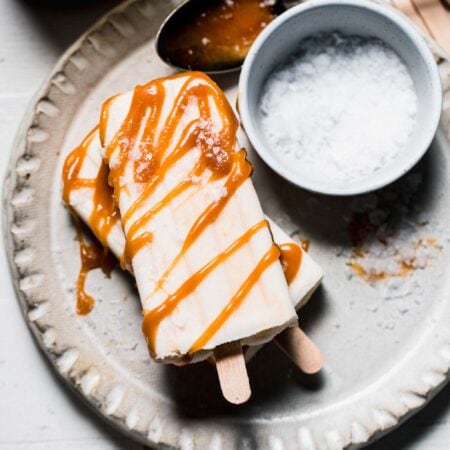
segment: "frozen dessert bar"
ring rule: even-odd
[[[239,149],[236,138],[238,123],[223,93],[205,74],[191,72],[153,81],[126,94],[116,96],[105,103],[101,114],[100,133],[104,157],[110,168],[109,180],[118,203],[125,236],[125,260],[133,269],[144,311],[143,330],[152,356],[156,361],[179,363],[187,358],[196,361],[209,357],[215,348],[227,343],[239,341],[241,345],[257,345],[268,341],[285,328],[296,324],[296,316],[280,261],[280,250],[274,243],[250,178],[252,168],[243,149]]]
[[[120,215],[113,200],[112,190],[108,183],[109,168],[104,164],[100,155],[99,127],[95,127],[82,142],[79,146],[68,155],[64,163],[63,172],[63,196],[66,203],[77,215],[81,217],[105,247],[110,248],[118,259],[124,260],[125,240],[120,220]],[[283,267],[288,282],[290,296],[297,310],[306,303],[311,295],[320,283],[323,274],[321,269],[303,249],[299,246],[279,227],[272,221],[268,219],[274,240],[280,247]],[[246,349],[246,359],[250,358],[257,351],[258,347],[254,346]]]
[[[98,126],[96,126],[72,152],[65,159],[62,172],[63,190],[63,200],[70,209],[86,223],[103,246],[110,249],[118,258],[122,257],[125,246],[125,240],[120,219],[120,215],[113,197],[113,189],[108,185],[109,168],[103,162],[101,154],[101,146],[99,138]]]
[[[118,259],[123,261],[125,249],[125,237],[121,225],[119,212],[114,202],[111,188],[108,183],[109,168],[103,163],[100,153],[100,143],[98,133],[98,126],[66,157],[63,169],[63,195],[65,203],[81,218],[105,247],[109,248]],[[275,243],[280,247],[282,264],[288,283],[290,296],[296,309],[303,307],[322,279],[323,272],[316,262],[271,219],[266,217],[269,223]]]
[[[119,210],[114,192],[109,183],[110,178],[110,170],[101,157],[102,150],[99,138],[100,131],[99,127],[95,127],[77,148],[70,153],[64,162],[63,173],[63,197],[73,214],[79,215],[91,229],[105,248],[109,248],[121,261],[123,265],[131,269],[130,256],[136,243],[140,246],[146,243],[149,236],[145,235],[130,246],[130,242],[126,242]],[[289,285],[289,293],[294,305],[299,308],[306,302],[321,280],[322,272],[318,265],[274,223],[268,219],[273,237],[278,244],[284,273]],[[314,355],[321,357],[320,352],[298,327],[286,329],[276,340],[278,344],[302,370],[318,371],[320,367]],[[261,346],[258,345],[245,346],[245,356],[248,360]],[[102,116],[105,121],[111,119],[109,108],[119,96],[108,102]],[[179,364],[194,361],[195,357],[188,356],[172,362]],[[88,248],[80,239],[80,249],[82,260],[82,272],[84,267],[82,246]],[[94,257],[99,261],[99,256],[94,253]],[[197,185],[201,180],[195,180]]]

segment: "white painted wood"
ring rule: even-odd
[[[3,246],[0,252],[0,450],[26,450],[143,449],[140,445],[134,444],[103,423],[60,383],[34,343],[22,317],[10,281]],[[0,174],[3,178],[11,146],[21,118],[30,99],[62,52],[83,30],[114,3],[103,0],[98,0],[77,9],[45,6],[38,0],[0,0]],[[448,450],[450,443],[450,387],[447,387],[420,413],[396,431],[368,448],[372,450]],[[53,1],[59,5],[70,2],[66,1]]]

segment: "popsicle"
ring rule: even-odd
[[[113,201],[112,192],[107,180],[109,169],[104,164],[100,155],[100,142],[98,138],[98,126],[65,158],[63,173],[63,197],[65,202],[86,224],[103,245],[111,250],[118,260],[123,260],[125,248],[125,238],[120,220],[120,215]],[[302,308],[319,284],[323,276],[323,271],[313,259],[271,219],[267,217],[274,240],[280,247],[282,264],[288,284],[291,298],[296,308]]]
[[[117,258],[122,258],[125,246],[125,237],[122,229],[119,212],[113,197],[113,189],[108,185],[109,168],[103,161],[101,154],[101,146],[99,138],[98,126],[96,126],[66,158],[63,165],[62,175],[63,187],[62,197],[67,206],[86,223],[103,246],[110,249]]]
[[[296,316],[280,261],[280,251],[274,243],[250,178],[251,168],[244,151],[237,146],[236,134],[238,123],[223,93],[207,76],[201,73],[190,72],[153,81],[127,94],[115,96],[104,104],[101,115],[100,136],[104,149],[104,157],[110,168],[109,180],[118,203],[126,240],[125,261],[132,266],[144,311],[143,330],[152,357],[158,362],[175,363],[186,360],[197,361],[210,357],[215,349],[225,344],[236,342],[250,346],[267,342],[284,329],[296,324]]]
[[[115,206],[112,196],[112,190],[108,183],[108,168],[104,165],[100,155],[100,145],[98,135],[98,127],[95,127],[77,148],[70,153],[64,162],[63,173],[63,197],[66,203],[81,217],[103,244],[112,250],[116,257],[123,260],[125,244],[125,239],[119,218],[119,213]],[[297,309],[304,305],[320,283],[323,273],[319,266],[279,227],[268,218],[274,239],[280,247],[283,266],[288,283],[291,298]],[[245,356],[248,361],[260,347],[253,346],[246,349]],[[303,349],[294,349],[296,353],[303,352]],[[78,298],[78,303],[83,299]],[[303,354],[302,360],[306,358]],[[305,356],[310,359],[309,355]]]

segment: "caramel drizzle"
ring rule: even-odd
[[[207,226],[214,222],[238,188],[251,174],[252,168],[246,159],[246,151],[242,149],[235,153],[232,171],[224,186],[226,192],[224,196],[208,205],[208,206],[197,219],[189,231],[181,249],[166,269],[163,274],[155,285],[155,290],[149,295],[152,295],[157,289],[161,288],[167,277],[189,248],[196,240]]]
[[[165,96],[164,78],[135,89],[128,113],[119,130],[105,150],[105,155],[110,167],[109,182],[117,196],[125,189],[124,176],[131,163],[135,183],[143,186],[137,198],[122,216],[122,222],[125,229],[127,246],[125,257],[131,259],[152,239],[152,233],[143,229],[154,215],[193,184],[189,181],[182,181],[160,201],[137,219],[134,217],[162,181],[170,168],[193,148],[200,149],[200,157],[193,170],[197,176],[207,170],[211,171],[210,181],[226,177],[223,196],[209,204],[196,220],[188,232],[182,247],[156,283],[156,288],[149,296],[162,287],[168,275],[207,226],[214,222],[238,188],[251,175],[252,167],[246,159],[245,149],[235,152],[237,121],[224,95],[205,74],[191,73],[177,94],[172,109],[160,128],[160,122]],[[155,354],[155,343],[158,326],[188,294],[193,291],[212,270],[246,242],[267,222],[263,221],[243,234],[237,241],[184,282],[182,286],[156,308],[145,313],[142,327],[151,353]],[[269,263],[279,258],[279,250],[271,250],[256,267],[237,293],[207,331],[202,340],[215,333],[215,327],[220,326],[238,306]],[[185,126],[177,142],[172,142],[187,107],[195,100],[200,116]],[[210,99],[216,103],[223,121],[222,130],[216,131],[211,128]],[[100,130],[104,141],[108,111],[102,111]],[[192,84],[202,78],[206,83]],[[185,73],[171,78],[186,77]]]
[[[193,80],[200,78],[207,79],[204,74],[192,74],[184,83],[176,98],[172,109],[161,129],[160,135],[156,136],[165,94],[164,79],[154,81],[144,86],[138,86],[135,90],[128,114],[117,134],[106,149],[105,154],[107,161],[114,156],[115,160],[110,172],[110,184],[114,186],[116,193],[121,187],[121,180],[130,161],[130,153],[138,141],[140,141],[139,159],[134,161],[133,173],[136,182],[144,185],[142,192],[122,217],[122,222],[126,231],[126,241],[133,244],[126,247],[125,258],[128,264],[140,249],[151,242],[151,234],[147,233],[147,240],[137,235],[154,215],[166,206],[174,199],[194,184],[190,181],[183,181],[178,185],[162,200],[134,222],[130,220],[163,180],[168,170],[181,158],[196,146],[201,149],[201,157],[192,175],[196,176],[209,168],[213,174],[212,179],[222,177],[230,171],[231,161],[230,155],[234,147],[237,128],[237,122],[230,107],[219,90],[210,85],[210,83],[190,86]],[[210,118],[209,100],[211,97],[225,114],[222,115],[224,122],[223,129],[211,136],[209,132],[202,129],[200,119],[191,121],[184,129],[172,152],[169,152],[173,138],[185,109],[193,98],[197,101],[201,118]],[[103,107],[100,127],[103,141],[105,137],[110,100]],[[212,137],[220,139],[216,145],[220,150],[220,164],[217,155],[212,157],[211,146],[205,142]],[[139,135],[144,119],[146,121],[141,137]],[[186,77],[182,74],[174,77]]]
[[[102,164],[95,178],[81,178],[80,173],[89,148],[98,132],[98,127],[95,127],[86,137],[79,146],[72,151],[65,160],[62,173],[63,185],[63,191],[62,196],[64,201],[68,206],[75,221],[77,229],[77,238],[80,248],[81,267],[77,279],[77,298],[76,309],[78,314],[83,315],[88,314],[93,308],[95,301],[85,290],[85,283],[88,272],[96,268],[101,268],[108,276],[113,268],[113,263],[107,248],[107,237],[111,229],[119,219],[119,212],[113,199],[112,190],[107,183],[109,170],[106,165]],[[84,188],[93,189],[93,210],[88,221],[90,227],[103,246],[103,248],[96,243],[89,244],[84,241],[80,223],[78,217],[70,206],[70,194],[75,190]]]
[[[127,242],[142,243],[133,247],[133,251],[127,250],[127,258],[131,259],[145,244],[145,240],[136,238],[137,234],[154,215],[193,184],[192,182],[183,182],[174,188],[167,196],[128,227],[132,217],[143,205],[147,198],[153,193],[168,171],[176,162],[196,145],[201,148],[201,156],[193,175],[201,174],[206,168],[212,170],[213,174],[219,177],[224,175],[229,171],[230,161],[229,153],[233,150],[237,128],[237,122],[230,107],[219,91],[209,84],[205,84],[189,86],[193,80],[206,77],[202,74],[194,74],[185,81],[176,98],[172,109],[161,129],[157,144],[154,144],[162,107],[164,102],[165,91],[163,83],[164,79],[154,81],[145,86],[140,86],[135,89],[129,112],[120,129],[105,151],[107,160],[116,152],[114,166],[111,170],[110,181],[116,189],[120,189],[120,179],[123,175],[130,160],[129,155],[139,137],[142,121],[146,121],[140,140],[144,145],[141,152],[140,164],[150,161],[150,165],[143,170],[147,175],[147,179],[134,180],[145,185],[137,199],[123,215],[122,222],[127,230],[126,234]],[[221,147],[221,164],[217,165],[216,158],[211,158],[211,148],[205,143],[209,135],[200,139],[202,130],[200,126],[200,120],[193,120],[185,128],[174,148],[173,152],[167,152],[185,109],[193,97],[197,100],[201,117],[210,118],[209,100],[211,96],[219,107],[225,112],[223,129],[213,137],[220,137],[220,141],[217,145]],[[109,103],[103,107],[101,127],[103,138],[107,129],[104,121],[108,119],[107,111]],[[134,175],[137,168],[135,160],[134,167]],[[173,78],[186,76],[179,75]],[[165,153],[169,154],[163,159]]]
[[[277,245],[273,244],[268,252],[263,256],[254,269],[228,303],[213,322],[208,327],[202,335],[197,339],[189,350],[189,355],[203,348],[212,338],[241,304],[247,296],[253,287],[258,281],[266,269],[279,259],[280,255],[280,251]]]
[[[171,314],[181,301],[194,291],[200,284],[211,272],[251,239],[259,230],[268,225],[267,221],[263,220],[249,229],[226,249],[211,260],[182,284],[174,293],[170,295],[157,307],[152,310],[146,312],[142,326],[143,332],[146,337],[150,351],[154,354],[157,329],[161,322]]]
[[[79,218],[72,210],[71,213],[75,220],[76,228],[76,236],[79,243],[79,248],[81,261],[81,265],[76,284],[76,290],[77,294],[76,303],[76,313],[79,315],[86,315],[91,312],[95,304],[94,298],[86,292],[85,287],[86,279],[89,272],[94,269],[99,268],[109,277],[115,264],[114,258],[107,248],[100,245],[95,241],[89,245],[84,239]]]
[[[287,283],[290,285],[294,279],[298,272],[300,268],[302,260],[302,250],[297,244],[293,243],[284,243],[279,246],[281,254],[280,258]]]
[[[70,206],[70,195],[72,191],[84,188],[89,188],[94,190],[93,197],[93,210],[88,220],[91,228],[98,240],[106,247],[107,245],[106,239],[112,227],[116,224],[120,217],[118,209],[114,200],[112,188],[108,184],[109,168],[104,164],[102,164],[95,178],[81,178],[80,173],[90,145],[98,132],[98,126],[91,131],[78,147],[69,154],[64,163],[63,170],[63,199],[66,204]]]
[[[115,188],[120,188],[120,179],[129,160],[127,153],[137,140],[142,118],[148,109],[143,98],[147,92],[144,87],[137,87],[129,113],[120,133],[114,139],[115,143],[106,148],[110,158],[117,144],[120,148],[119,161],[111,171],[106,165],[102,165],[95,179],[80,179],[79,173],[90,144],[99,128],[95,128],[82,143],[66,160],[63,173],[64,187],[63,198],[68,201],[71,190],[85,187],[94,188],[94,209],[89,222],[100,241],[106,246],[109,231],[118,219],[119,215],[108,180]],[[252,168],[245,158],[245,150],[228,155],[233,148],[237,126],[228,104],[218,95],[213,96],[231,115],[222,131],[222,149],[224,141],[229,145],[223,161],[227,164],[219,164],[211,156],[209,147],[202,142],[202,156],[192,172],[191,176],[199,176],[207,167],[212,173],[211,179],[229,175],[224,185],[227,194],[209,205],[195,222],[189,231],[182,249],[169,266],[159,281],[162,282],[186,251],[209,224],[215,221],[231,196],[251,173]],[[168,169],[199,142],[199,120],[192,121],[183,132],[173,152],[164,159],[162,157],[167,151],[177,124],[189,98],[189,94],[181,89],[174,107],[164,126],[159,139],[157,152],[153,149],[151,162],[141,170],[136,181],[146,184],[141,194],[124,216],[124,223],[128,222],[162,180]],[[176,197],[193,185],[192,178],[180,183],[161,200],[129,226],[126,240],[125,259],[130,261],[137,252],[152,240],[152,233],[147,231],[138,234],[148,221]],[[95,302],[84,290],[84,284],[88,271],[103,264],[104,256],[95,246],[86,244],[82,239],[81,231],[77,231],[82,259],[82,267],[77,284],[79,313],[88,313]],[[212,325],[198,340],[210,339],[242,301],[258,278],[255,274],[263,272],[260,263]],[[173,309],[169,300],[180,302],[188,293],[186,288],[184,294],[179,290],[160,305],[159,320],[152,320],[152,311],[146,313],[143,325],[151,349],[153,347],[158,325]],[[164,98],[152,105],[141,141],[148,145],[154,139],[153,135]],[[302,261],[295,257],[295,249],[286,250],[284,267],[288,277],[294,278]],[[208,85],[203,100],[198,102],[202,117],[209,117],[208,96],[216,92]],[[207,274],[207,265],[185,282],[184,287],[198,285]],[[266,222],[263,221],[243,235],[235,244],[234,251],[245,243]],[[108,116],[108,105],[103,109],[100,133],[104,141]],[[216,266],[233,252],[228,249],[215,258]],[[142,151],[140,159],[134,162],[134,175],[138,164],[145,163],[146,151]],[[151,89],[151,96],[163,92],[162,83],[157,90]],[[195,98],[200,98],[198,92],[193,92]],[[300,256],[302,252],[296,247]],[[184,87],[188,87],[189,79]]]
[[[70,193],[74,190],[85,188],[95,188],[96,182],[94,179],[87,179],[78,177],[80,172],[89,147],[91,144],[97,132],[97,127],[95,127],[84,139],[81,144],[70,153],[66,158],[63,167],[62,175],[63,185],[63,194],[62,192],[63,201],[68,205],[70,205]]]
[[[162,47],[167,49],[167,60],[180,67],[201,68],[206,71],[215,70],[219,67],[230,68],[234,67],[245,58],[249,48],[261,30],[284,9],[275,2],[256,0],[237,0],[230,2],[223,1],[207,2],[199,2],[187,8],[177,21],[172,18],[167,24],[166,32],[161,35]]]

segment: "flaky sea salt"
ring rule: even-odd
[[[319,173],[324,177],[340,181],[356,180],[376,171],[395,160],[407,144],[416,121],[417,99],[412,80],[404,64],[396,52],[378,39],[344,35],[339,33],[324,33],[307,38],[300,43],[297,55],[286,65],[275,71],[266,84],[260,107],[263,131],[272,147],[286,163],[295,169],[296,166]]]
[[[404,300],[405,304],[399,304],[399,314],[406,314],[410,306],[407,299],[416,298],[423,289],[423,276],[420,272],[431,267],[439,256],[442,247],[435,234],[438,230],[430,225],[430,213],[425,211],[419,197],[424,188],[422,173],[418,172],[410,172],[395,184],[381,191],[352,198],[351,212],[347,218],[349,236],[352,249],[338,249],[336,256],[345,259],[350,274],[358,276],[378,290],[381,300]],[[367,307],[371,312],[371,304]]]

